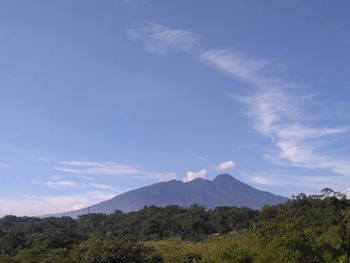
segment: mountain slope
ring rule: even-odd
[[[237,180],[228,174],[220,174],[212,181],[204,179],[196,179],[190,182],[185,183],[181,181],[173,180],[171,181],[158,183],[130,191],[119,195],[109,200],[99,203],[88,208],[68,212],[54,215],[55,216],[67,216],[76,217],[83,214],[89,213],[112,213],[116,210],[120,210],[126,212],[139,210],[147,205],[154,205],[162,207],[169,205],[189,206],[193,204],[198,204],[203,205],[208,208],[213,208],[219,206],[231,206],[248,207],[254,209],[259,209],[266,205],[272,205],[286,202],[288,199],[284,197],[272,194],[268,192],[258,190]]]

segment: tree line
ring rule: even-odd
[[[0,262],[34,262],[85,262],[89,263],[112,262],[160,262],[300,262],[350,262],[350,202],[343,193],[326,188],[318,195],[299,194],[284,204],[265,207],[260,211],[247,208],[227,207],[219,207],[208,210],[198,204],[187,208],[172,205],[164,208],[152,206],[145,207],[139,211],[126,213],[116,211],[110,215],[100,214],[87,214],[75,219],[69,217],[45,218],[6,216],[0,219]]]

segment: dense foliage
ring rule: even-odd
[[[350,202],[344,194],[325,188],[320,195],[310,195],[300,194],[285,204],[265,207],[259,212],[247,208],[221,207],[209,210],[197,205],[186,208],[171,206],[163,208],[151,206],[136,212],[125,213],[118,211],[110,215],[90,214],[74,219],[68,217],[56,218],[42,218],[6,216],[0,219],[0,262],[24,262],[89,262],[155,262],[290,262],[350,262]]]

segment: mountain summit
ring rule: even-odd
[[[237,180],[229,174],[220,174],[212,181],[206,179],[198,178],[189,182],[185,182],[174,180],[154,184],[123,193],[111,199],[97,204],[84,209],[58,214],[53,216],[67,216],[76,217],[88,213],[112,213],[116,210],[120,210],[126,212],[139,210],[145,206],[154,205],[162,207],[170,205],[177,205],[186,207],[195,204],[199,204],[208,208],[212,208],[220,206],[231,206],[246,207],[254,209],[260,209],[265,205],[273,205],[286,202],[289,199],[267,192],[258,190]]]

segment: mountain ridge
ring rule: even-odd
[[[141,209],[145,206],[155,205],[162,207],[170,205],[178,205],[183,207],[187,207],[193,204],[197,204],[202,205],[209,209],[221,206],[230,206],[247,207],[253,209],[260,209],[265,205],[272,205],[286,202],[288,198],[257,189],[238,180],[226,173],[217,176],[212,180],[197,178],[189,182],[185,182],[177,180],[172,180],[165,182],[160,182],[132,190],[116,196],[110,199],[91,206],[87,208],[50,215],[46,216],[64,216],[77,217],[84,214],[91,213],[103,213],[108,214],[112,213],[116,210],[120,210],[124,212],[136,211]]]

